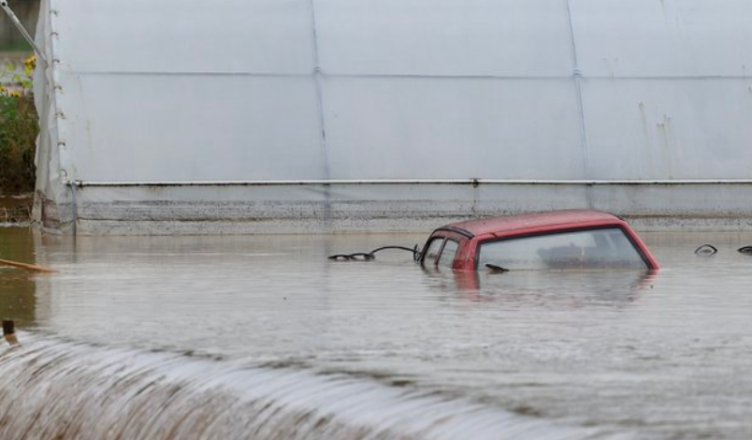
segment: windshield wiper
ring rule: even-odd
[[[504,268],[500,266],[488,263],[484,265],[486,266],[486,267],[493,270],[496,273],[502,273],[509,272],[509,269]]]

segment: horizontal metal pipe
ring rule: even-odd
[[[750,76],[739,74],[688,75],[589,75],[585,73],[577,72],[559,75],[529,75],[507,74],[473,74],[389,73],[374,74],[364,73],[344,73],[319,71],[320,76],[333,78],[374,79],[430,79],[443,80],[447,79],[480,80],[546,81],[569,81],[578,76],[581,80],[611,81],[615,80],[654,81],[701,80],[750,80]],[[316,69],[304,72],[269,72],[214,71],[208,70],[200,71],[96,71],[74,70],[69,72],[79,76],[159,76],[176,77],[180,76],[189,77],[248,77],[271,78],[310,78],[317,74]]]
[[[505,179],[328,179],[312,179],[308,180],[280,180],[236,181],[162,181],[140,182],[98,182],[76,181],[67,183],[79,188],[94,187],[201,187],[224,186],[272,186],[359,185],[471,185],[475,186],[484,185],[544,185],[605,186],[656,186],[665,185],[669,186],[692,185],[752,185],[752,180],[748,179],[680,180],[527,180]]]

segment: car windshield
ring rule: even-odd
[[[615,227],[605,229],[585,230],[482,242],[479,249],[478,268],[483,270],[488,264],[506,269],[555,269],[578,268],[647,268],[646,264],[622,229]]]

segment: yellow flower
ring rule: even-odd
[[[11,92],[10,91],[9,96],[11,96],[16,98],[20,98],[22,96],[21,92],[15,91]]]
[[[24,61],[24,65],[28,68],[33,69],[35,68],[37,59],[35,54],[30,56]]]
[[[4,93],[6,90],[4,87],[0,86],[0,93]]]

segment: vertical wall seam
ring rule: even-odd
[[[320,63],[317,21],[316,17],[315,0],[309,0],[310,7],[313,45],[314,67],[313,73],[315,82],[317,105],[317,114],[321,131],[320,136],[320,145],[323,162],[323,177],[326,179],[331,179],[327,143],[326,120],[325,121],[323,88],[322,81],[323,81]]]
[[[317,22],[316,15],[315,0],[310,0],[310,5],[311,23],[313,44],[314,70],[313,74],[315,84],[317,104],[317,112],[319,124],[321,130],[320,137],[320,145],[324,179],[331,179],[331,174],[328,151],[327,140],[326,119],[324,109],[324,101],[322,81],[323,81],[320,60]],[[332,220],[331,185],[325,185],[323,193],[322,220],[328,223]]]
[[[584,175],[581,177],[587,181],[590,177],[590,150],[588,141],[587,128],[582,89],[582,75],[579,66],[573,20],[571,9],[570,0],[564,0],[566,4],[567,16],[574,70],[572,76],[574,84],[579,116],[579,129],[581,144],[582,165]],[[587,206],[593,208],[592,192],[593,188],[589,185],[586,189]]]
[[[74,181],[69,182],[71,191],[72,201],[72,234],[74,238],[77,236],[77,223],[78,219],[77,212],[77,208],[76,187],[77,185]]]

